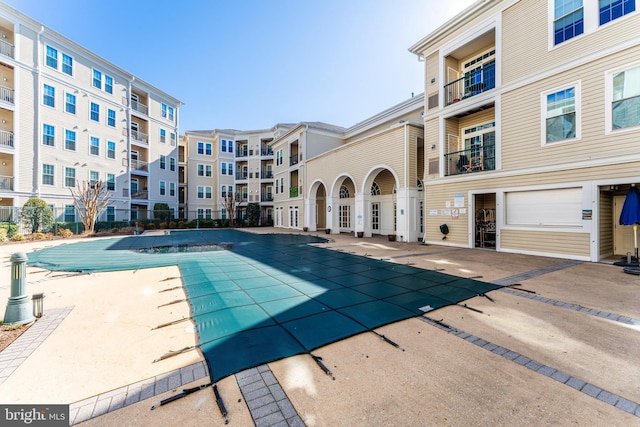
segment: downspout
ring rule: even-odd
[[[401,241],[405,241],[408,237],[407,233],[409,232],[409,224],[407,219],[409,215],[408,203],[409,199],[408,178],[408,130],[407,128],[408,122],[405,122],[404,125],[404,166],[403,164],[404,171],[404,191],[405,195],[404,200],[405,207],[404,212],[405,218],[404,222],[405,234],[402,235]]]
[[[131,104],[132,84],[135,80],[135,76],[131,75],[131,79],[128,83],[128,94],[126,114],[127,138],[126,145],[127,143],[127,175],[126,184],[128,188],[127,192],[128,198],[127,202],[128,206],[129,214],[129,221],[131,220],[132,212],[132,206],[131,202],[132,198],[131,189],[131,179],[132,181],[131,172]]]
[[[35,187],[33,191],[37,197],[40,197],[40,184],[41,174],[40,155],[42,136],[42,125],[40,117],[40,113],[41,105],[40,105],[42,85],[40,64],[41,58],[41,37],[46,27],[42,26],[37,35],[37,57],[35,62],[36,70],[36,81],[37,81],[35,93],[36,98],[35,103],[36,106],[35,111],[36,116],[34,121],[37,125],[36,134],[34,164],[35,162]]]
[[[303,218],[302,219],[303,227],[309,227],[309,224],[305,224],[311,213],[306,211],[305,207],[306,203],[305,203],[307,199],[304,193],[306,189],[307,183],[307,168],[306,161],[307,157],[306,154],[307,150],[308,124],[305,124],[304,135],[304,153],[303,151],[304,157],[303,178],[302,193],[303,201],[301,206],[304,210]]]

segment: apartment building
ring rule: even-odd
[[[595,261],[633,251],[633,230],[619,224],[620,210],[627,190],[640,182],[640,31],[640,16],[637,1],[506,0],[477,2],[409,48],[425,65],[425,146],[425,166],[426,242],[465,247],[483,247],[503,251]],[[444,242],[440,227],[447,224],[448,233]]]
[[[276,181],[275,226],[294,229],[323,230],[331,234],[351,233],[355,236],[389,235],[402,241],[416,241],[423,236],[424,204],[422,194],[422,178],[424,147],[422,117],[424,97],[419,95],[392,107],[349,128],[345,128],[314,122],[302,122],[272,142],[276,158],[275,175]]]
[[[233,196],[234,218],[238,220],[247,220],[247,210],[250,203],[258,203],[260,208],[260,225],[273,225],[274,181],[274,155],[270,145],[273,139],[292,126],[288,124],[277,124],[270,129],[243,131],[228,129],[220,129],[197,131],[187,131],[180,139],[180,196],[179,217],[186,219],[230,219],[231,215],[228,211],[227,196]]]
[[[177,157],[178,116],[180,101],[7,5],[0,4],[0,194],[0,206],[7,210],[22,206],[30,197],[41,197],[54,208],[58,221],[79,221],[70,191],[80,182],[105,181],[112,194],[111,202],[101,216],[100,220],[125,220],[149,217],[155,203],[166,203],[175,211],[178,206],[177,188],[178,180]]]

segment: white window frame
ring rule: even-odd
[[[100,154],[100,137],[90,136],[89,139],[89,155],[92,156],[99,156]],[[97,150],[97,153],[91,153],[94,148]],[[97,145],[92,144],[95,140],[97,143]]]
[[[53,164],[42,164],[42,185],[53,186],[55,186],[55,165]],[[45,166],[49,166],[53,169],[51,174],[45,174]],[[45,177],[51,177],[51,183],[45,183],[44,180]]]
[[[562,86],[559,86],[541,93],[540,98],[540,109],[541,115],[540,119],[541,131],[541,146],[546,147],[551,146],[555,146],[569,142],[579,141],[582,139],[581,112],[582,108],[581,103],[581,81],[575,81]],[[547,127],[546,123],[547,117],[547,96],[554,93],[571,88],[575,89],[575,116],[576,124],[575,137],[556,141],[547,141]]]
[[[613,97],[613,78],[615,74],[639,67],[640,67],[640,60],[632,63],[606,71],[605,74],[605,135],[632,132],[637,132],[640,126],[634,126],[617,129],[613,129],[613,114],[612,103],[614,102]]]
[[[75,94],[66,92],[65,94],[64,107],[64,112],[72,115],[76,115],[77,109],[77,97]],[[74,101],[73,104],[69,104],[67,96],[72,96]],[[68,106],[70,105],[74,106],[73,107],[73,112],[69,111]]]
[[[159,195],[162,196],[166,196],[166,181],[162,180],[160,180],[159,183]]]

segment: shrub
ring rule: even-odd
[[[63,238],[68,238],[73,236],[73,232],[71,230],[63,228],[59,228],[58,231],[58,235]]]
[[[11,237],[11,241],[16,242],[22,241],[24,240],[24,236],[19,234],[16,234]]]
[[[45,234],[40,232],[36,232],[35,234],[34,232],[32,236],[34,240],[41,240],[45,239]]]
[[[23,206],[20,213],[21,222],[33,233],[43,230],[48,231],[54,223],[54,216],[53,211],[45,201],[37,197],[32,197]]]
[[[154,223],[148,223],[147,225],[146,223],[145,229],[148,230],[154,230],[156,228]]]
[[[5,241],[7,240],[8,230],[4,228],[0,228],[0,241]]]

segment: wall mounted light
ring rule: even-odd
[[[436,147],[436,145],[434,144],[432,144],[431,149],[435,149]]]
[[[434,84],[436,82],[436,78],[434,77],[432,77],[430,81],[431,84]]]

